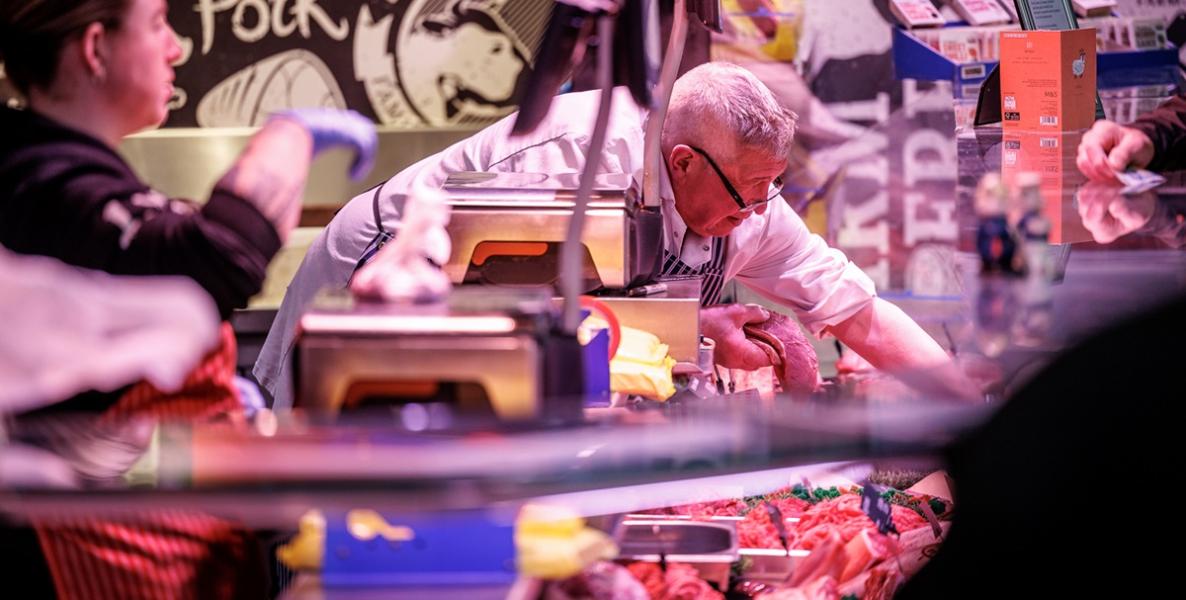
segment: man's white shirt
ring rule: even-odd
[[[385,231],[398,236],[403,201],[414,183],[440,188],[451,173],[463,171],[485,171],[559,174],[582,171],[600,95],[597,91],[558,95],[542,123],[530,135],[510,138],[514,114],[396,174],[378,190],[369,190],[351,200],[311,244],[303,262],[291,282],[253,371],[258,381],[275,396],[277,406],[288,406],[292,400],[290,358],[297,322],[318,291],[324,288],[345,288],[362,253],[379,233],[375,206]],[[728,236],[724,269],[726,281],[735,279],[769,300],[788,307],[811,333],[819,335],[825,327],[845,321],[873,301],[875,294],[873,281],[839,251],[829,247],[821,237],[811,233],[786,202],[771,202],[763,215],[753,214]],[[615,90],[609,130],[598,168],[598,173],[632,173],[641,180],[646,112],[634,104],[627,89]],[[689,230],[676,209],[667,169],[661,169],[660,191],[666,249],[689,266],[696,267],[711,258],[711,241]]]

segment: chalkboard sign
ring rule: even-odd
[[[166,126],[257,126],[270,112],[294,107],[317,106],[355,109],[383,124],[409,128],[483,125],[514,111],[514,90],[527,75],[553,3],[548,0],[372,0],[354,3],[313,0],[169,0],[169,17],[184,51],[176,70],[175,92]]]

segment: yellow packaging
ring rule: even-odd
[[[676,361],[669,356],[669,346],[661,342],[659,338],[653,334],[639,329],[623,326],[620,329],[620,343],[616,354],[610,363],[610,390],[616,393],[637,395],[661,401],[671,397],[676,391],[673,383],[672,370]],[[604,321],[595,317],[588,317],[583,324],[593,329],[602,328],[606,326]]]
[[[611,559],[617,556],[618,551],[611,538],[603,532],[586,526],[584,519],[571,510],[561,506],[530,504],[522,508],[515,524],[516,566],[520,573],[527,576],[556,580],[572,577],[594,562]]]

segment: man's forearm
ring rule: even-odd
[[[879,298],[874,298],[873,302],[845,321],[826,330],[877,368],[900,376],[908,382],[933,393],[963,397],[976,397],[978,392],[957,367],[945,350],[913,320],[896,306]]]
[[[879,298],[874,298],[873,302],[845,321],[827,329],[842,342],[879,369],[889,371],[928,368],[949,362],[949,356],[939,345],[908,316],[893,304]]]

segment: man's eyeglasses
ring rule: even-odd
[[[742,198],[736,189],[715,162],[706,151],[694,146],[688,147],[703,156],[719,177],[727,191],[738,206],[741,213],[750,213],[780,196],[783,186],[783,180],[781,176],[774,179],[770,186],[769,192],[766,198],[747,203]]]

